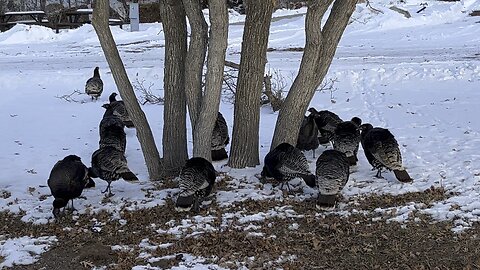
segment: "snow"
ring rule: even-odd
[[[45,12],[43,11],[19,11],[17,12],[6,12],[2,15],[32,15],[45,14]]]
[[[318,108],[332,110],[345,120],[357,116],[374,125],[388,128],[400,143],[404,164],[415,181],[407,184],[398,182],[391,173],[384,173],[385,179],[376,179],[360,148],[358,165],[354,168],[349,181],[342,193],[347,203],[340,203],[336,210],[318,214],[347,216],[353,213],[369,213],[362,210],[346,210],[353,205],[347,202],[359,196],[386,194],[398,195],[409,192],[420,192],[433,187],[442,187],[453,196],[427,205],[413,202],[399,207],[379,207],[372,212],[386,215],[388,222],[412,222],[412,213],[418,212],[430,215],[434,220],[454,220],[454,232],[461,232],[480,219],[480,182],[479,151],[480,139],[479,104],[480,66],[478,17],[468,17],[471,10],[480,9],[480,1],[466,0],[454,2],[430,1],[424,11],[416,13],[425,1],[406,1],[394,5],[411,12],[411,19],[391,10],[385,1],[369,1],[380,13],[374,12],[363,4],[359,4],[341,41],[326,80],[335,80],[334,89],[317,92],[310,105]],[[15,25],[10,31],[0,33],[0,87],[2,94],[0,101],[0,120],[2,124],[0,162],[0,210],[21,214],[23,221],[41,224],[52,222],[52,198],[46,183],[50,170],[57,161],[70,154],[76,154],[89,166],[91,155],[98,147],[98,125],[103,114],[102,104],[108,101],[109,94],[117,90],[92,25],[56,33],[51,29],[40,26]],[[178,237],[190,237],[219,229],[213,223],[221,219],[222,229],[235,222],[254,236],[260,235],[254,222],[266,222],[273,217],[301,219],[303,213],[295,213],[288,204],[289,200],[301,202],[316,196],[316,191],[304,185],[297,179],[290,183],[296,194],[285,196],[276,185],[260,183],[255,175],[261,171],[262,165],[245,169],[231,169],[223,161],[213,164],[225,176],[225,189],[217,189],[215,203],[225,209],[248,200],[276,200],[287,205],[251,215],[240,211],[186,217],[181,223],[174,221],[150,225],[153,231]],[[148,180],[148,175],[134,129],[126,129],[128,143],[126,153],[129,166],[139,177],[139,183],[130,183],[120,180],[112,184],[114,196],[106,201],[100,191],[106,188],[106,182],[96,178],[97,187],[83,191],[84,198],[75,200],[76,211],[71,218],[75,221],[79,215],[108,211],[123,226],[128,225],[120,216],[121,209],[133,210],[164,205],[178,194],[178,188],[163,189]],[[141,24],[139,32],[131,32],[127,29],[111,28],[129,76],[134,85],[148,87],[156,95],[163,96],[164,39],[161,23]],[[304,47],[304,24],[306,8],[296,10],[280,10],[275,13],[268,47],[278,50],[268,53],[267,72],[281,74],[289,89],[300,64],[302,53],[282,49]],[[55,238],[36,239],[24,237],[1,240],[1,266],[34,262],[34,257],[47,249]],[[244,16],[231,10],[227,59],[239,62]],[[262,160],[268,152],[277,116],[268,106],[261,109],[260,154]],[[94,66],[99,66],[104,85],[104,93],[97,102],[82,94],[85,82],[92,74]],[[143,105],[161,153],[163,114],[162,105]],[[221,269],[218,265],[202,266],[203,259],[184,254],[185,261],[175,269]],[[223,100],[220,108],[232,133],[233,105]],[[310,153],[305,153],[313,171],[316,163]],[[190,125],[188,123],[189,152],[192,152]],[[147,239],[143,244],[147,256],[150,244]],[[72,103],[60,97],[72,94]],[[138,266],[133,269],[157,269],[149,266]],[[101,231],[102,223],[95,223],[94,229]],[[168,247],[169,243],[154,243],[159,247]],[[298,223],[292,221],[291,230],[297,229]],[[375,217],[372,221],[385,221],[383,217]],[[316,150],[317,157],[325,148],[321,147]],[[118,250],[131,249],[117,245]]]
[[[0,258],[4,256],[4,260],[0,262],[0,269],[3,269],[5,267],[11,267],[15,265],[26,265],[31,264],[37,261],[40,254],[48,250],[53,243],[57,241],[56,236],[46,236],[37,238],[33,238],[25,236],[24,237],[8,239],[4,240],[0,240]]]

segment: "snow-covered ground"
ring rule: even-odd
[[[357,115],[373,125],[389,128],[401,145],[404,163],[414,180],[411,184],[399,183],[391,173],[384,173],[385,179],[376,179],[361,151],[359,163],[342,193],[346,201],[333,213],[346,214],[343,208],[350,198],[372,194],[399,194],[426,190],[432,187],[442,187],[454,195],[430,206],[415,204],[398,207],[394,221],[404,222],[412,210],[430,214],[436,220],[455,219],[454,231],[461,231],[480,219],[480,162],[480,122],[478,118],[480,99],[480,18],[467,16],[471,11],[480,8],[480,1],[467,0],[456,2],[428,1],[427,9],[417,14],[423,1],[407,1],[396,6],[409,11],[412,17],[408,19],[389,9],[386,1],[369,1],[380,13],[359,4],[340,44],[327,77],[336,81],[331,91],[318,91],[310,106],[334,111],[345,120]],[[88,166],[91,155],[98,147],[98,126],[104,110],[101,106],[116,88],[93,27],[89,25],[55,34],[53,30],[37,26],[18,25],[0,35],[0,90],[0,122],[3,128],[0,134],[0,210],[22,214],[22,221],[40,224],[52,222],[52,198],[46,183],[51,167],[69,153],[79,155]],[[115,196],[104,202],[101,192],[107,183],[97,178],[97,188],[83,191],[86,200],[76,200],[77,215],[107,210],[117,217],[121,208],[136,209],[163,205],[177,194],[177,189],[156,189],[149,180],[134,129],[126,129],[128,143],[126,153],[130,168],[139,176],[140,183],[117,181],[112,184]],[[159,96],[163,95],[163,70],[164,42],[161,24],[142,24],[139,33],[112,27],[113,33],[131,81],[150,89]],[[282,49],[303,47],[305,9],[291,11],[278,11],[272,24],[269,47],[276,49],[268,54],[267,72],[280,73],[288,89],[298,69],[302,53]],[[241,170],[227,168],[224,161],[213,165],[230,176],[226,190],[218,189],[215,202],[224,207],[247,199],[260,200],[266,199],[283,200],[283,195],[278,187],[260,183],[254,175],[260,172],[261,166]],[[56,238],[34,239],[30,238],[4,239],[0,238],[0,256],[7,259],[0,266],[33,262],[34,258],[26,259],[24,254],[39,254],[54,242]],[[242,36],[244,16],[230,12],[231,21],[227,59],[238,62]],[[291,215],[302,216],[286,206],[253,216],[240,212],[222,214],[222,223],[235,218],[248,227],[251,221]],[[277,115],[267,106],[261,109],[260,152],[262,158],[268,152]],[[209,225],[216,217],[196,217],[179,224],[167,223],[171,230],[157,229],[161,232],[182,236],[188,227],[203,231],[214,229]],[[104,85],[104,93],[98,101],[91,101],[87,95],[77,95],[74,91],[83,92],[85,81],[92,75],[94,66],[99,66]],[[142,106],[150,123],[158,146],[161,152],[163,106],[149,104]],[[232,131],[234,105],[223,101],[220,108]],[[299,202],[316,195],[316,191],[301,185],[303,191],[291,197]],[[193,267],[203,259],[191,257],[190,264],[183,267]],[[305,153],[314,171],[315,162],[310,153]],[[379,205],[375,212],[392,211]],[[72,101],[66,102],[65,95],[71,95]],[[324,150],[321,146],[317,151],[317,156]],[[300,180],[292,184],[300,186]]]

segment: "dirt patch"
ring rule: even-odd
[[[298,47],[294,47],[290,48],[280,48],[282,49],[274,48],[267,48],[267,52],[303,52],[304,50],[304,48]]]
[[[425,191],[419,192],[413,192],[397,195],[383,194],[385,195],[378,195],[362,196],[355,200],[356,203],[355,208],[365,210],[372,210],[376,208],[385,208],[402,206],[412,202],[417,203],[421,203],[429,205],[435,202],[447,199],[456,193],[446,192],[444,188],[440,187],[433,187],[433,186]]]
[[[43,254],[38,262],[33,265],[23,266],[18,266],[11,269],[22,269],[26,270],[35,269],[62,270],[66,269],[79,270],[90,269],[95,266],[109,265],[118,262],[118,256],[114,254],[114,253],[110,247],[96,242],[82,243],[82,242],[75,244],[70,242],[64,243],[54,247]]]
[[[130,269],[136,265],[147,265],[147,260],[138,256],[144,251],[155,257],[170,256],[150,263],[154,267],[169,268],[186,260],[185,253],[206,258],[205,263],[214,263],[227,268],[271,269],[279,267],[286,269],[478,269],[480,265],[480,225],[475,224],[472,229],[460,234],[452,233],[452,221],[434,222],[424,215],[414,214],[415,222],[402,223],[379,221],[369,214],[352,214],[347,217],[316,210],[314,202],[286,198],[282,201],[268,200],[259,201],[249,200],[224,208],[217,207],[214,198],[210,207],[201,209],[200,216],[209,216],[210,221],[201,221],[209,226],[191,226],[179,234],[165,233],[170,229],[189,222],[196,225],[199,218],[190,213],[180,213],[173,211],[173,202],[168,200],[166,205],[135,211],[120,210],[120,221],[106,212],[90,215],[82,215],[76,220],[64,220],[44,225],[35,225],[21,222],[19,217],[0,212],[0,227],[7,238],[29,235],[34,237],[56,235],[58,240],[54,247],[42,255],[39,261],[32,265],[12,268],[16,270],[51,269],[89,269],[106,265],[108,269]],[[450,195],[441,189],[433,188],[424,192],[410,193],[398,196],[374,196],[362,198],[355,209],[373,209],[379,206],[399,206],[410,201],[428,203],[444,199]],[[247,222],[235,218],[225,219],[225,213],[240,213],[244,216],[262,216],[273,209],[285,212],[290,211],[293,215],[273,216]],[[141,247],[142,241],[147,241],[153,248]]]

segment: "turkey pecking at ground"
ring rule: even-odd
[[[123,101],[117,101],[116,99],[117,93],[112,93],[109,97],[109,104],[104,104],[103,106],[106,110],[104,116],[111,115],[115,115],[119,117],[127,128],[131,128],[135,127],[131,119]]]
[[[101,148],[109,146],[116,148],[124,153],[126,148],[126,135],[124,129],[124,124],[122,120],[118,117],[114,115],[109,116],[104,116],[101,121],[99,127],[99,133],[100,137],[99,146]]]
[[[72,210],[74,210],[73,205],[73,199],[79,197],[86,186],[92,182],[89,176],[89,169],[82,163],[81,158],[75,155],[69,155],[62,160],[58,161],[51,170],[50,175],[47,181],[49,187],[54,198],[53,205],[53,210],[52,212],[55,218],[58,218],[60,214],[60,208],[65,208],[69,200],[72,200]]]
[[[334,208],[337,200],[337,196],[346,184],[349,178],[349,163],[345,154],[336,150],[325,150],[316,161],[316,167],[317,185],[319,191],[316,206],[319,209],[329,209]]]
[[[359,127],[361,124],[361,119],[357,117],[353,117],[352,120],[343,122],[338,124],[334,131],[333,144],[333,148],[345,154],[346,155],[350,165],[356,165],[358,160],[357,155],[359,147],[360,141],[360,134]]]
[[[296,147],[301,150],[306,151],[312,150],[313,158],[315,158],[315,149],[317,149],[319,145],[318,134],[319,132],[315,120],[315,116],[312,112],[308,116],[304,116],[304,119],[300,128],[298,137]]]
[[[411,182],[412,180],[402,164],[402,158],[398,143],[388,129],[381,128],[377,127],[373,128],[371,124],[367,123],[360,126],[361,134],[361,143],[365,153],[366,158],[373,167],[373,168],[378,170],[376,176],[381,178],[381,172],[383,168],[393,171],[397,179],[402,182]]]
[[[212,160],[215,161],[222,160],[228,158],[228,155],[225,149],[226,145],[228,145],[229,141],[228,127],[225,119],[219,111],[217,117],[215,124],[212,134],[212,140],[211,144],[212,150],[211,149]]]
[[[287,182],[297,177],[302,178],[308,186],[315,187],[316,183],[315,176],[309,170],[309,166],[307,160],[302,152],[298,149],[287,143],[282,143],[272,150],[265,156],[263,169],[261,173],[262,178],[268,177],[272,177],[276,180],[282,183],[281,188],[282,190],[285,183],[290,191],[289,183]]]
[[[334,131],[337,125],[343,121],[339,116],[334,113],[327,110],[318,111],[314,108],[310,108],[307,110],[314,115],[316,124],[320,134],[319,141],[320,144],[329,144],[333,139],[334,135]]]
[[[99,71],[99,67],[94,68],[94,73],[93,77],[89,78],[86,83],[85,88],[85,93],[92,97],[92,101],[95,97],[96,100],[102,94],[103,90],[103,82],[100,77]]]
[[[117,180],[121,178],[128,181],[137,181],[138,179],[134,173],[128,168],[127,161],[125,157],[123,152],[114,147],[107,146],[97,150],[92,154],[92,158],[91,162],[92,166],[90,170],[92,177],[100,178],[107,181],[108,185],[106,189],[102,193],[108,192],[107,197],[115,195],[111,193],[111,182]]]
[[[192,209],[198,213],[200,202],[210,194],[214,185],[216,176],[216,172],[212,164],[206,159],[199,157],[195,157],[186,161],[186,164],[177,178],[180,188],[180,192],[175,205],[175,209],[178,211],[188,211]]]

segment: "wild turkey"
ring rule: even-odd
[[[334,131],[333,146],[334,149],[346,154],[348,160],[350,165],[356,165],[358,160],[357,155],[360,142],[360,132],[358,128],[361,124],[361,119],[357,117],[353,117],[350,121],[346,121],[338,124]]]
[[[114,115],[109,116],[104,116],[101,121],[99,127],[100,139],[99,143],[99,147],[101,148],[109,146],[116,148],[124,153],[126,148],[126,135],[124,131],[124,124],[122,120],[118,117]]]
[[[96,100],[102,94],[103,90],[103,82],[100,77],[99,71],[99,67],[94,68],[94,73],[93,77],[89,78],[86,83],[85,88],[85,93],[92,97],[92,101],[95,97]]]
[[[314,108],[309,108],[308,111],[314,114],[316,123],[320,133],[319,142],[321,144],[327,144],[333,140],[334,135],[334,131],[337,125],[343,121],[339,116],[334,113],[327,110],[318,111]]]
[[[306,151],[312,150],[313,158],[315,158],[315,149],[317,149],[319,145],[318,134],[318,129],[315,120],[315,116],[312,112],[308,116],[304,116],[304,120],[302,122],[299,133],[296,146],[298,149]]]
[[[72,200],[72,211],[73,209],[73,199],[79,197],[84,189],[90,182],[89,171],[86,166],[82,163],[81,158],[75,155],[69,155],[62,160],[58,161],[51,170],[50,175],[47,181],[49,187],[54,198],[53,205],[53,210],[52,212],[55,218],[58,218],[60,213],[60,208],[65,208],[69,200]]]
[[[226,121],[222,114],[218,111],[217,117],[214,128],[212,134],[212,139],[211,146],[212,148],[211,153],[213,161],[222,160],[228,158],[228,155],[225,149],[226,145],[228,145],[229,141],[228,128]]]
[[[200,202],[210,194],[215,182],[216,174],[214,167],[208,160],[200,157],[195,157],[186,161],[186,164],[177,178],[179,183],[180,191],[179,195],[176,201],[175,208],[178,211],[188,211],[192,209],[198,213]]]
[[[346,184],[349,178],[349,163],[345,154],[336,150],[325,150],[317,160],[316,165],[317,186],[319,191],[316,205],[318,209],[329,209],[335,207],[337,196]]]
[[[117,93],[113,92],[109,97],[109,104],[104,104],[103,106],[106,110],[106,111],[103,116],[111,115],[115,115],[119,117],[123,122],[127,128],[132,128],[134,127],[133,123],[125,106],[124,101],[117,101],[116,99]]]
[[[402,165],[402,158],[398,143],[388,129],[381,128],[377,127],[373,128],[371,124],[367,123],[360,126],[361,134],[361,143],[365,153],[366,158],[373,167],[373,168],[378,170],[376,176],[377,177],[381,178],[381,172],[383,168],[393,171],[397,179],[402,182],[409,182],[413,180]]]
[[[315,176],[309,170],[309,166],[307,160],[302,152],[298,149],[287,143],[282,143],[272,150],[265,156],[263,169],[261,173],[262,178],[268,177],[272,177],[276,180],[282,183],[281,188],[282,190],[284,184],[287,183],[287,189],[291,190],[287,182],[297,177],[302,178],[308,186],[315,187]]]
[[[115,195],[111,193],[111,182],[117,180],[121,178],[128,181],[134,181],[138,180],[135,174],[128,169],[127,161],[124,155],[123,151],[118,150],[116,147],[108,146],[99,149],[95,151],[92,155],[92,159],[91,176],[100,178],[108,182],[108,186],[102,193],[108,192],[108,197]]]

